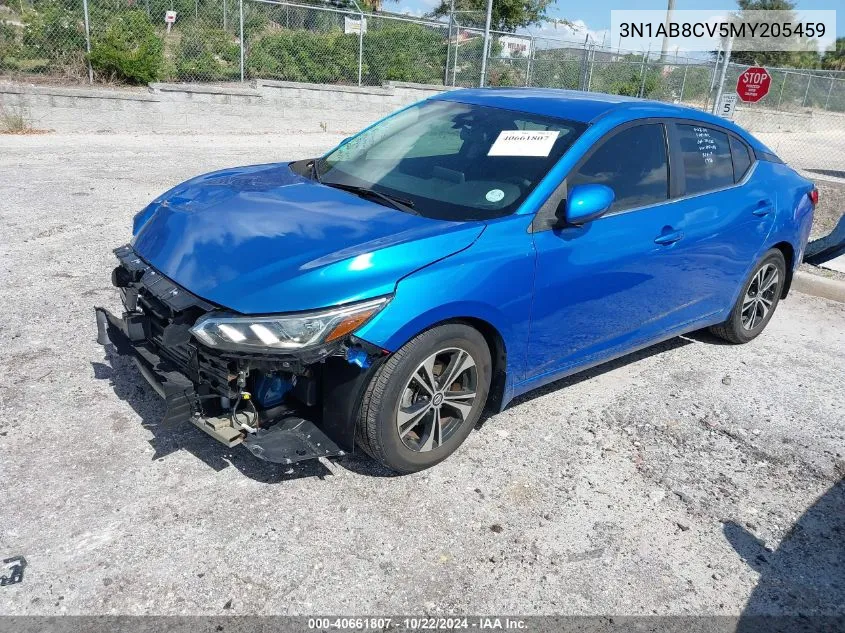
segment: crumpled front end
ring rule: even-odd
[[[216,350],[200,343],[190,331],[199,318],[221,309],[174,283],[139,257],[129,245],[114,250],[120,263],[112,272],[112,282],[120,291],[125,311],[119,318],[103,308],[96,308],[99,343],[112,345],[118,353],[133,358],[142,375],[165,401],[164,423],[175,424],[189,421],[228,447],[244,444],[257,458],[286,464],[317,457],[341,455],[354,447],[354,411],[364,386],[386,353],[351,335],[310,349],[258,354]]]

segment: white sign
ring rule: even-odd
[[[498,41],[501,46],[501,57],[506,58],[529,57],[531,49],[531,39],[509,36],[501,36]]]
[[[501,132],[489,151],[487,156],[522,156],[547,157],[559,135],[559,131],[539,131],[507,130]]]
[[[345,34],[358,34],[363,27],[363,33],[367,33],[367,23],[366,18],[357,20],[348,17],[344,17],[344,30]]]
[[[165,14],[165,23],[170,24],[171,24],[175,23],[176,19],[176,15],[177,15],[175,11],[168,10]]]
[[[716,114],[724,118],[732,120],[734,117],[735,108],[738,100],[738,95],[735,93],[727,93],[721,95],[720,99],[717,106]]]

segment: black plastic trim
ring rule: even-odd
[[[119,354],[131,357],[135,362],[144,378],[157,393],[165,400],[166,410],[162,423],[176,423],[190,420],[193,414],[200,411],[199,402],[192,382],[171,363],[160,356],[145,343],[132,342],[127,334],[125,321],[113,315],[104,308],[96,307],[95,311],[98,325],[98,341],[102,344],[111,343]]]

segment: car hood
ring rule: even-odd
[[[152,202],[135,219],[133,246],[137,254],[170,279],[204,299],[244,314],[298,311],[340,304],[391,293],[400,277],[470,246],[485,228],[482,222],[453,222],[429,219],[406,213],[358,197],[350,193],[313,182],[292,172],[285,163],[224,170],[201,176],[181,184]]]

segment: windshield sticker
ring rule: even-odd
[[[498,202],[502,200],[505,196],[504,192],[500,189],[493,189],[488,191],[486,195],[486,200],[492,203]]]
[[[506,130],[501,132],[489,151],[487,156],[512,156],[547,157],[559,135],[559,131],[538,131]]]

